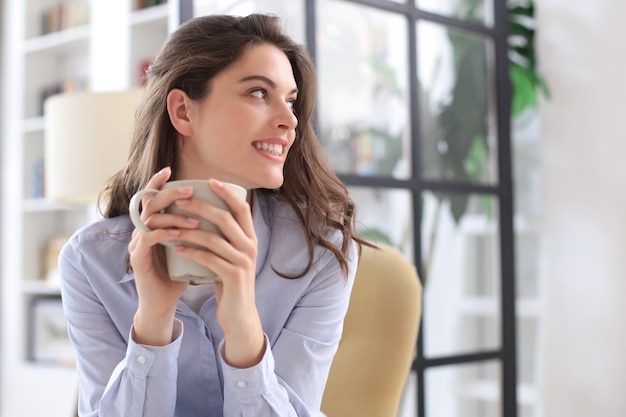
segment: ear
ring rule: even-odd
[[[174,87],[167,95],[167,111],[172,124],[179,133],[184,136],[191,136],[193,131],[191,123],[191,114],[192,104],[191,100],[183,90]]]

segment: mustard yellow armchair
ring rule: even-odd
[[[322,403],[322,411],[329,417],[395,417],[398,413],[403,391],[413,358],[421,315],[421,298],[422,288],[414,266],[402,254],[397,248],[379,244],[379,249],[363,247],[348,311],[345,320],[343,334],[331,368]]]

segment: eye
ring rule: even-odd
[[[267,96],[267,92],[263,89],[255,89],[257,90],[253,90],[250,94],[255,97],[259,99],[264,100]]]
[[[297,99],[288,99],[287,102],[287,104],[292,111],[294,111],[296,100]]]

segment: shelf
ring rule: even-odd
[[[500,317],[500,310],[499,299],[494,297],[476,296],[465,296],[458,304],[458,310],[462,315],[496,317]],[[540,315],[540,301],[536,298],[521,298],[516,301],[516,314],[518,318],[537,317]]]
[[[136,26],[148,23],[154,23],[152,22],[162,21],[167,25],[168,15],[168,3],[158,5],[144,8],[132,12],[130,21],[132,26]]]
[[[474,380],[463,383],[459,391],[459,395],[463,398],[486,401],[489,402],[494,402],[499,400],[500,390],[499,382],[492,380]]]
[[[499,382],[492,380],[483,380],[470,381],[463,384],[459,391],[459,395],[463,398],[475,400],[479,400],[489,402],[495,402],[499,401],[501,388]],[[518,403],[521,405],[536,405],[539,400],[537,389],[533,385],[521,383],[517,387]]]
[[[462,219],[462,230],[465,235],[472,236],[492,236],[497,237],[499,233],[495,219],[491,219],[483,215],[465,215]],[[539,231],[536,220],[517,214],[514,219],[514,232],[516,235],[529,234],[538,234]]]
[[[24,294],[29,295],[56,296],[60,296],[61,292],[60,287],[58,283],[50,282],[43,280],[27,280],[23,282],[22,290]]]
[[[23,129],[24,133],[32,133],[43,132],[45,123],[45,118],[42,116],[38,116],[36,117],[32,117],[24,120]]]
[[[24,213],[43,213],[60,211],[77,210],[82,209],[82,206],[73,205],[54,202],[41,198],[32,198],[23,200],[22,209]]]
[[[41,52],[50,53],[56,50],[62,50],[74,47],[79,44],[83,43],[87,43],[89,35],[89,26],[82,26],[48,34],[26,40],[24,44],[24,52],[26,55]]]
[[[6,262],[2,262],[2,280],[3,308],[11,313],[1,322],[4,359],[2,373],[11,377],[11,386],[0,395],[2,414],[36,416],[40,415],[73,416],[76,400],[76,375],[73,349],[66,336],[67,328],[62,309],[61,280],[58,269],[58,253],[71,235],[84,226],[101,218],[96,202],[86,205],[54,201],[43,190],[43,162],[45,158],[45,128],[44,103],[47,98],[61,91],[95,90],[104,91],[123,89],[132,86],[131,72],[135,77],[142,61],[154,57],[168,35],[172,18],[176,18],[178,0],[136,11],[132,10],[133,1],[112,2],[85,0],[62,2],[58,0],[20,0],[3,2],[2,25],[8,31],[0,46],[7,58],[4,62],[3,96],[14,104],[6,108],[2,128],[3,138],[10,163],[3,166],[3,175],[14,180],[15,186],[4,189],[2,195],[6,208],[1,227],[7,236],[18,236],[18,243],[6,247]],[[48,28],[68,27],[46,13],[62,3],[65,7],[80,3],[89,13],[89,22],[72,20],[73,12],[65,13],[76,26],[58,31],[42,33]],[[38,401],[29,401],[33,393],[37,394]]]

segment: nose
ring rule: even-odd
[[[294,130],[298,124],[298,119],[294,113],[293,108],[290,103],[284,102],[280,104],[277,110],[277,114],[275,119],[274,126],[287,131]]]

